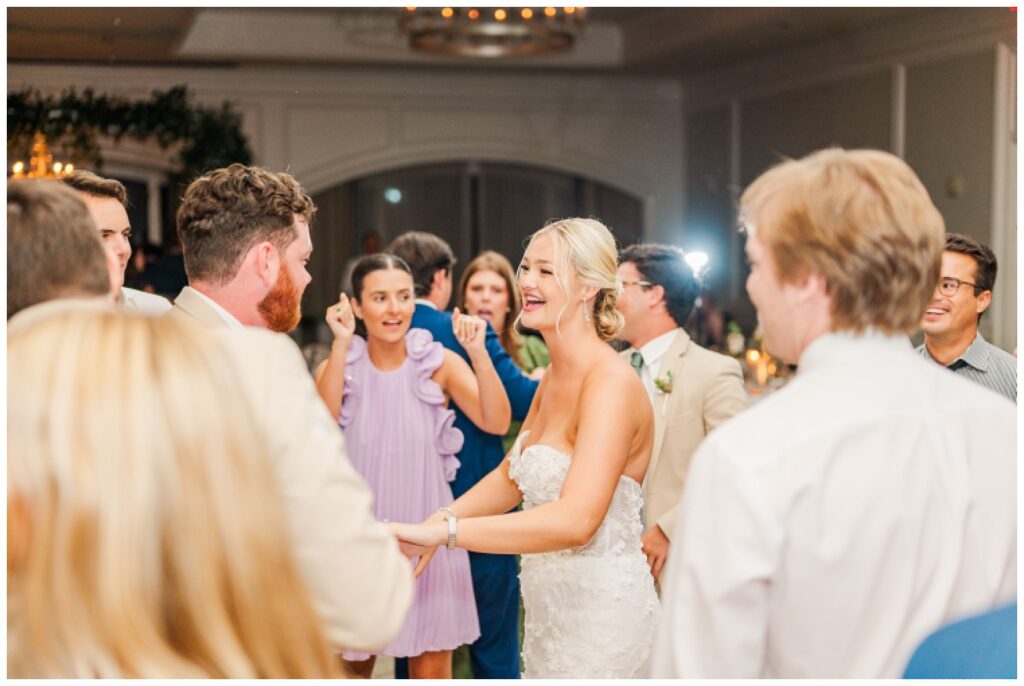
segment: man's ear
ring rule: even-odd
[[[803,276],[787,284],[792,290],[795,296],[796,302],[801,302],[822,297],[829,298],[829,293],[828,284],[823,276],[815,272],[808,270]]]
[[[444,268],[439,268],[434,273],[431,285],[431,292],[436,292],[443,289],[449,273],[449,270]]]
[[[990,307],[992,294],[991,290],[986,290],[977,296],[977,312],[979,316]]]
[[[665,291],[663,285],[652,285],[648,290],[650,297],[649,303],[652,308],[656,308],[659,304],[663,304],[665,300]]]
[[[269,240],[255,244],[250,250],[247,259],[253,259],[254,267],[257,275],[267,288],[271,288],[276,282],[281,265],[280,256],[275,246]]]

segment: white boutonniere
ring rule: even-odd
[[[654,384],[659,392],[663,394],[670,394],[673,389],[673,382],[674,378],[671,371],[666,371],[666,373],[654,380]]]
[[[671,371],[667,371],[653,381],[659,395],[665,396],[662,402],[662,416],[664,417],[667,410],[668,400],[668,395],[673,391],[673,382],[674,378]]]

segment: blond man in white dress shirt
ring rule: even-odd
[[[921,358],[908,342],[938,280],[944,236],[943,221],[914,172],[898,158],[882,151],[829,149],[771,168],[746,189],[740,204],[751,270],[746,286],[764,327],[768,352],[784,361],[799,363],[799,373],[787,386],[711,434],[694,455],[676,526],[686,544],[670,559],[662,578],[664,610],[652,658],[653,677],[897,678],[901,675],[915,646],[941,624],[1012,601],[1016,594],[1016,428],[1014,404]]]
[[[685,260],[685,253],[674,245],[640,244],[626,248],[619,256],[618,274],[623,283],[623,292],[615,304],[626,320],[620,338],[631,346],[620,354],[637,369],[655,409],[655,432],[653,453],[644,483],[644,524],[643,547],[654,578],[658,580],[672,546],[677,543],[675,528],[676,512],[694,451],[708,433],[750,405],[743,386],[742,372],[738,361],[697,345],[682,327],[691,314],[700,291],[700,283]]]

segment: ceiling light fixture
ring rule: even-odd
[[[53,157],[45,137],[41,132],[35,132],[30,161],[26,164],[23,160],[16,161],[12,166],[10,178],[15,179],[29,178],[36,179],[55,179],[70,175],[74,170],[74,165],[70,163],[54,162]]]
[[[407,7],[402,12],[400,26],[409,38],[409,45],[416,50],[455,56],[493,58],[526,56],[567,50],[572,47],[585,22],[586,9],[582,7],[498,8],[482,13],[478,8],[446,7],[442,8]]]

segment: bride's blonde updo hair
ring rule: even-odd
[[[599,288],[594,298],[591,313],[591,322],[601,339],[607,341],[615,337],[621,330],[625,320],[614,305],[622,290],[622,284],[617,275],[617,250],[614,237],[609,229],[598,220],[590,218],[568,218],[550,222],[530,237],[529,243],[543,235],[553,236],[555,248],[556,278],[564,294],[569,294],[568,276],[572,268],[583,285]],[[566,308],[572,303],[568,303],[559,314],[559,321]]]

